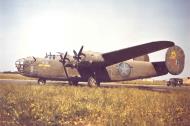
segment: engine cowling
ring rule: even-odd
[[[178,46],[175,46],[171,47],[167,50],[165,59],[165,63],[169,73],[173,75],[177,75],[181,73],[183,71],[185,62],[185,55],[183,49]]]
[[[149,56],[148,55],[144,55],[142,56],[141,56],[133,58],[133,60],[138,61],[142,61],[149,62]]]

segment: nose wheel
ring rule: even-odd
[[[39,79],[38,80],[38,84],[41,85],[45,85],[46,84],[46,80],[41,78]]]

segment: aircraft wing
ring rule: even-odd
[[[174,46],[174,43],[170,41],[154,41],[156,42],[151,42],[144,44],[131,47],[119,50],[106,53],[102,54],[102,55],[104,59],[106,67],[107,66],[111,65],[124,61],[140,56],[157,51],[173,46]]]

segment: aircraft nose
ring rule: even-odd
[[[21,72],[23,72],[26,67],[28,67],[35,62],[36,62],[36,58],[34,57],[29,57],[25,58],[19,59],[15,62],[15,66],[16,66],[18,71]]]
[[[18,59],[15,63],[15,65],[17,69],[19,72],[23,72],[24,67],[24,63],[25,59],[23,57],[22,59]]]

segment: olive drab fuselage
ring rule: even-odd
[[[38,78],[43,78],[49,80],[66,80],[71,79],[75,78],[81,81],[87,81],[88,77],[93,73],[96,73],[97,78],[102,81],[107,82],[114,81],[131,80],[135,79],[152,77],[160,75],[163,75],[168,73],[166,69],[167,68],[161,68],[164,69],[160,71],[160,72],[155,69],[154,63],[142,61],[138,61],[132,60],[122,62],[109,66],[99,69],[93,68],[95,69],[86,69],[83,67],[77,67],[79,68],[68,66],[70,67],[64,67],[67,69],[64,69],[63,64],[57,59],[52,59],[36,58],[36,62],[35,62],[30,65],[26,66],[25,65],[22,72],[20,73],[26,76]],[[67,78],[66,73],[67,71],[68,76]],[[163,63],[158,63],[161,64]]]
[[[164,75],[169,73],[174,75],[178,75],[183,71],[185,62],[185,55],[182,49],[178,46],[174,45],[174,43],[170,41],[155,41],[157,42],[152,42],[132,47],[114,51],[106,53],[99,53],[90,51],[88,52],[83,52],[83,45],[78,53],[74,49],[73,51],[75,56],[67,55],[67,51],[63,56],[63,53],[58,53],[61,55],[48,55],[44,58],[40,58],[30,57],[17,60],[15,64],[19,72],[23,75],[31,77],[38,78],[44,82],[47,80],[60,80],[72,82],[77,83],[80,81],[86,81],[91,85],[93,84],[90,82],[95,82],[99,85],[99,82],[105,82],[120,81],[129,80],[140,79],[159,76]],[[161,50],[168,48],[168,50],[165,56],[165,61],[153,62],[149,62],[149,58],[148,54],[154,52]]]

